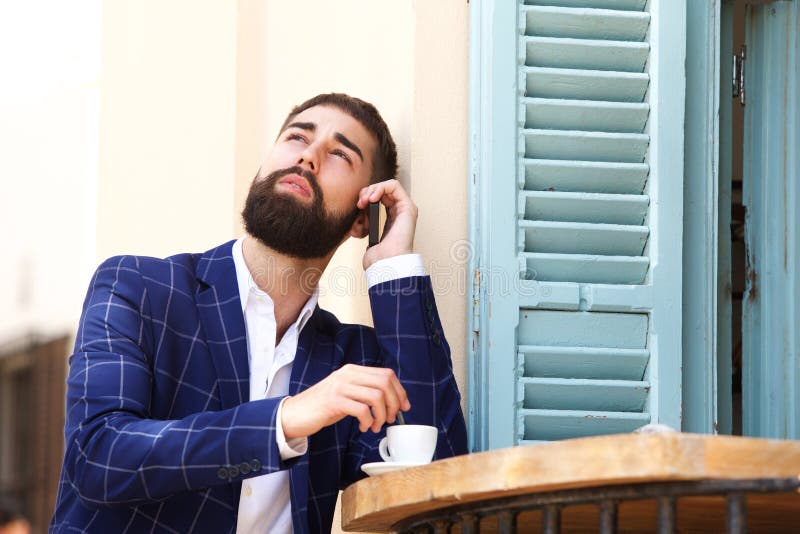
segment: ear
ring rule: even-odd
[[[369,233],[369,226],[368,213],[367,209],[362,209],[357,216],[350,230],[349,235],[355,238],[361,238],[366,237]]]

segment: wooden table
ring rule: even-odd
[[[342,499],[342,526],[344,530],[382,532],[391,530],[449,532],[589,532],[744,532],[745,522],[748,532],[800,532],[800,441],[777,440],[670,433],[666,434],[630,434],[584,438],[466,455],[359,481],[346,489]]]

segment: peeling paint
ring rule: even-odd
[[[751,251],[748,250],[747,258],[746,275],[747,286],[746,291],[746,297],[749,303],[753,303],[757,301],[759,296],[758,279],[758,274],[755,267],[756,263],[754,258],[751,258]]]

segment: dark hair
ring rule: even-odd
[[[373,159],[373,165],[370,183],[374,183],[397,177],[397,155],[396,146],[387,125],[374,105],[358,98],[341,93],[327,93],[317,95],[294,107],[289,114],[281,127],[281,133],[296,115],[310,108],[317,106],[330,106],[338,108],[351,116],[364,126],[376,138],[377,146]]]

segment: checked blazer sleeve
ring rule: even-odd
[[[70,358],[67,391],[66,445],[63,478],[85,503],[109,505],[154,502],[181,492],[197,490],[287,468],[292,463],[281,461],[275,434],[275,419],[280,399],[270,399],[242,404],[226,410],[204,411],[175,419],[156,419],[150,410],[156,375],[164,372],[159,359],[164,359],[163,334],[155,336],[153,324],[167,325],[166,317],[152,316],[148,288],[140,270],[140,259],[135,257],[115,257],[104,262],[96,271],[87,295],[73,353]],[[192,309],[184,303],[174,314],[191,315]],[[209,402],[220,394],[215,389],[204,392]],[[188,354],[168,354],[173,360],[187,361]],[[204,342],[198,331],[190,342],[193,346]]]
[[[404,415],[406,423],[437,426],[439,432],[434,459],[441,459],[467,453],[467,440],[466,427],[460,403],[461,399],[453,373],[449,346],[444,336],[429,276],[412,276],[379,283],[369,290],[375,333],[381,356],[383,366],[393,369],[406,390],[412,409]],[[359,469],[364,462],[381,461],[377,451],[378,443],[385,433],[360,432],[355,424],[342,482],[342,488],[365,476]]]

